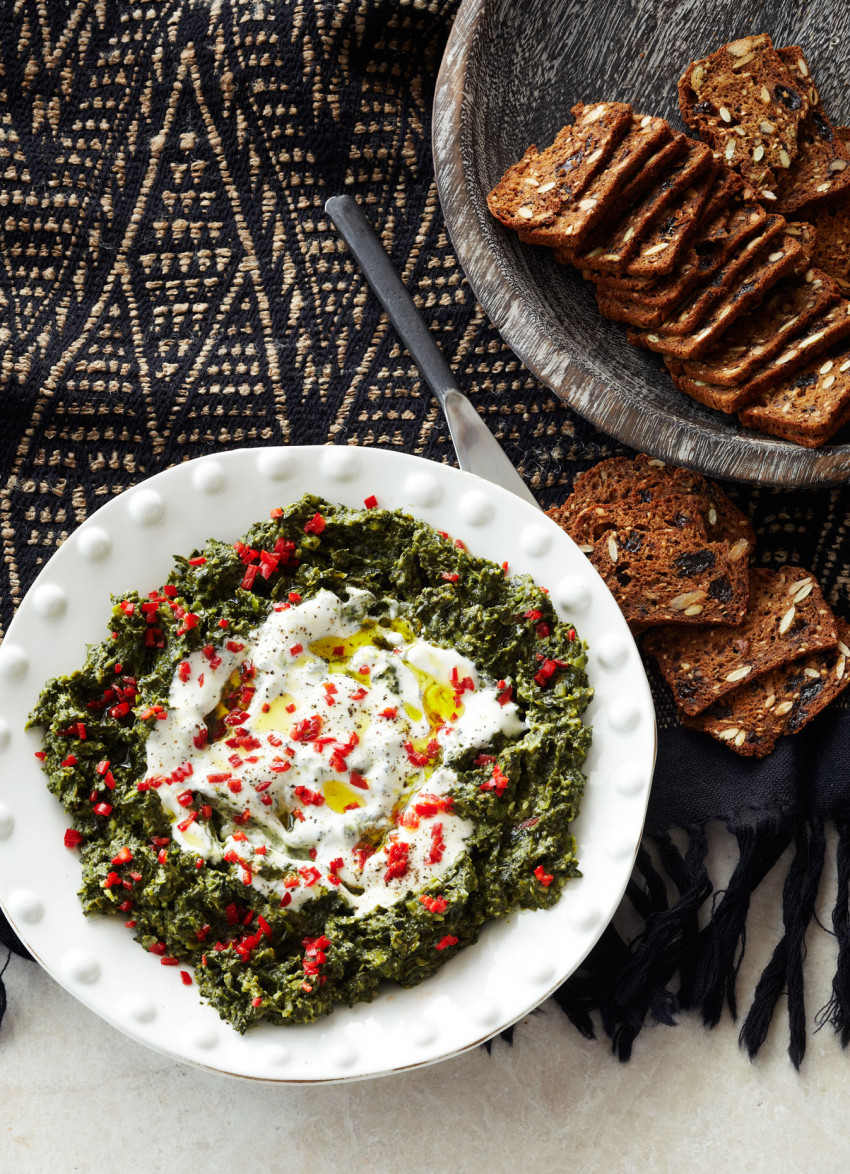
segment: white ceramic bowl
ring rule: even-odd
[[[469,1049],[525,1015],[550,995],[581,962],[613,915],[625,888],[640,839],[654,763],[655,735],[653,704],[637,650],[615,601],[588,562],[556,524],[513,495],[466,473],[411,456],[353,447],[238,449],[178,465],[111,500],[78,528],[44,568],[19,609],[0,652],[0,903],[20,937],[45,968],[82,1002],[129,1036],[173,1057],[234,1075],[279,1082],[334,1081],[363,1078],[428,1064]],[[590,646],[589,675],[597,694],[585,717],[594,725],[594,741],[587,763],[588,784],[575,830],[582,876],[569,882],[557,906],[547,911],[522,911],[486,926],[478,942],[451,960],[433,977],[410,991],[388,986],[374,1002],[339,1010],[313,1024],[283,1028],[261,1025],[241,1037],[198,999],[197,987],[182,986],[177,972],[140,948],[118,918],[84,918],[76,895],[80,877],[79,856],[62,845],[67,816],[48,790],[37,759],[40,735],[23,727],[46,679],[81,666],[87,646],[104,638],[112,594],[159,587],[178,553],[186,553],[212,536],[232,541],[276,506],[294,501],[307,491],[355,508],[374,493],[381,507],[401,508],[463,540],[472,553],[503,562],[549,588],[559,616],[572,619]]]

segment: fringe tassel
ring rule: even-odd
[[[837,823],[838,841],[836,861],[837,869],[837,894],[832,916],[832,922],[838,946],[837,966],[832,985],[832,996],[829,1003],[816,1015],[816,1022],[819,1028],[828,1023],[839,1036],[842,1048],[846,1048],[850,1039],[850,823]]]
[[[665,880],[655,867],[647,850],[641,847],[635,866],[643,884],[632,878],[625,894],[644,923],[642,934],[628,946],[610,925],[582,968],[555,993],[557,1003],[586,1038],[595,1038],[591,1012],[599,1011],[605,1032],[612,1039],[612,1049],[622,1062],[629,1060],[635,1039],[648,1019],[673,1026],[678,1005],[675,994],[666,987],[678,969],[685,968],[698,932],[697,911],[711,893],[711,882],[704,865],[707,846],[704,830],[697,828],[690,832],[687,852],[684,858],[666,834],[654,839],[664,868],[678,891],[678,900],[670,907]]]
[[[783,935],[760,979],[738,1039],[752,1059],[762,1046],[781,993],[787,992],[790,1030],[789,1057],[798,1069],[806,1051],[806,1023],[803,978],[806,932],[811,921],[824,864],[826,841],[823,820],[804,821],[779,815],[757,824],[736,820],[726,825],[738,842],[739,858],[725,890],[715,893],[709,923],[700,930],[699,914],[714,889],[706,868],[707,840],[704,828],[689,828],[687,848],[683,856],[668,834],[652,837],[665,878],[642,846],[625,896],[644,923],[640,934],[628,945],[610,925],[580,970],[554,994],[560,1007],[585,1038],[594,1038],[593,1012],[598,1012],[615,1054],[624,1062],[630,1058],[634,1041],[648,1019],[673,1025],[678,1010],[696,1008],[709,1028],[717,1025],[727,1005],[733,1019],[737,1017],[736,982],[746,943],[746,923],[752,895],[793,841],[796,849],[783,889]],[[839,1031],[844,1046],[850,1041],[850,822],[839,829],[838,872],[839,889],[833,920],[840,951],[831,1004],[820,1014]],[[668,879],[677,891],[672,904],[668,897]],[[678,974],[678,993],[671,988]]]
[[[814,820],[809,823],[799,823],[795,831],[796,852],[786,877],[783,892],[783,920],[785,931],[757,985],[752,1004],[741,1030],[739,1041],[753,1060],[764,1041],[778,1000],[784,989],[787,993],[790,1039],[788,1052],[795,1068],[799,1070],[806,1048],[805,1004],[803,986],[803,963],[805,956],[805,934],[812,917],[825,858],[825,835],[822,820]]]
[[[714,1027],[719,1022],[725,1002],[733,1019],[737,1018],[736,980],[744,952],[746,936],[746,921],[752,894],[789,845],[793,835],[793,823],[778,817],[774,823],[758,826],[742,823],[731,823],[727,826],[738,841],[739,859],[722,898],[714,906],[710,922],[700,933],[694,968],[690,1005],[700,1009],[705,1026]]]

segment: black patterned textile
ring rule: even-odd
[[[72,530],[110,497],[176,462],[232,447],[293,443],[382,445],[451,463],[454,451],[438,409],[322,211],[327,196],[346,191],[362,202],[464,388],[544,506],[562,502],[577,472],[620,449],[576,416],[522,367],[477,306],[447,239],[432,172],[429,126],[435,78],[457,0],[149,0],[137,5],[91,0],[21,0],[0,8],[0,519],[3,547],[0,623],[3,631],[40,568]],[[836,707],[763,763],[742,762],[706,738],[682,731],[659,687],[660,750],[646,839],[628,898],[644,924],[630,944],[609,929],[586,965],[558,994],[560,1004],[586,1035],[601,1021],[623,1059],[646,1018],[672,1022],[677,1009],[693,1007],[715,1024],[725,1004],[735,1010],[735,983],[750,893],[789,843],[798,846],[785,891],[785,932],[744,1022],[743,1041],[755,1052],[781,992],[789,994],[792,1060],[802,1060],[807,1029],[802,982],[804,940],[824,859],[824,819],[839,823],[836,986],[829,1016],[845,1043],[850,1035],[850,825],[847,709]],[[847,491],[793,492],[731,488],[756,525],[761,563],[797,563],[816,572],[832,605],[847,614],[850,547]],[[696,915],[712,898],[712,882],[705,868],[705,822],[725,818],[740,845],[740,864],[705,928]],[[11,929],[0,920],[0,942],[20,953]],[[687,828],[688,849],[675,848],[669,829]],[[679,897],[671,902],[659,862]]]

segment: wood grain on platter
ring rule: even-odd
[[[844,76],[843,27],[850,31],[850,8],[836,0],[717,0],[709,6],[698,0],[465,0],[459,11],[442,64],[435,98],[433,144],[438,188],[451,239],[476,296],[509,345],[531,371],[589,421],[631,447],[717,477],[785,486],[825,485],[850,481],[850,428],[822,449],[808,449],[742,429],[735,420],[700,406],[677,391],[655,355],[629,346],[623,328],[600,317],[591,287],[573,271],[556,263],[548,249],[526,245],[489,216],[486,193],[532,142],[545,147],[571,118],[570,109],[577,101],[626,100],[638,111],[667,118],[679,128],[676,83],[685,66],[727,41],[754,32],[769,32],[777,45],[801,44],[812,67],[826,108],[835,124],[850,122],[850,95]]]

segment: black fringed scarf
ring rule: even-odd
[[[347,190],[363,203],[459,378],[544,507],[563,502],[576,473],[620,449],[577,417],[524,370],[477,307],[447,240],[431,169],[430,117],[434,80],[457,0],[324,0],[92,6],[78,10],[40,0],[25,0],[0,10],[0,208],[0,389],[4,400],[0,438],[0,623],[3,631],[43,563],[69,532],[111,495],[176,462],[221,449],[276,443],[354,443],[393,447],[449,462],[454,454],[439,412],[346,256],[322,210],[327,195]],[[783,895],[784,933],[742,1018],[741,1041],[752,1056],[758,1051],[781,993],[788,994],[792,1060],[799,1065],[814,1016],[804,999],[805,940],[823,867],[837,869],[838,895],[833,920],[837,951],[833,999],[821,1014],[845,1045],[850,1037],[850,783],[846,767],[850,728],[847,710],[837,705],[761,763],[742,761],[707,737],[680,729],[663,686],[656,684],[660,749],[645,838],[625,903],[638,928],[628,942],[610,926],[581,970],[555,996],[561,1008],[587,1037],[601,1026],[625,1060],[645,1022],[673,1023],[686,1010],[715,1026],[725,1006],[737,1015],[735,987],[753,891],[790,845],[795,848]],[[764,565],[798,564],[817,573],[834,608],[847,614],[850,546],[846,492],[791,493],[732,487],[731,492],[754,520]],[[739,849],[737,868],[723,892],[715,892],[707,867],[706,825],[724,820]],[[0,919],[1,956],[27,953]],[[837,859],[825,865],[825,821],[838,827]]]

